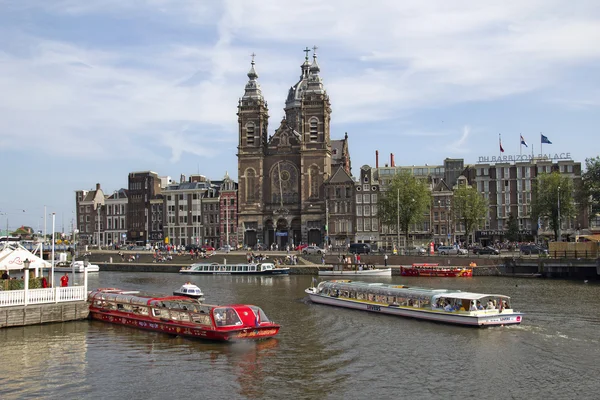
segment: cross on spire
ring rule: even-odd
[[[254,64],[254,60],[256,55],[254,52],[251,54],[252,61],[251,59],[252,64]]]
[[[313,57],[316,57],[318,48],[315,44],[313,47]]]
[[[307,46],[303,51],[306,53],[305,58],[307,61],[308,59],[308,54],[310,51],[310,50]]]

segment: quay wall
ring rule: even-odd
[[[33,325],[80,320],[88,318],[89,312],[87,301],[70,302],[11,307],[4,307],[0,308],[0,328]]]

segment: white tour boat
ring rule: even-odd
[[[354,264],[333,264],[333,270],[319,270],[318,273],[319,276],[391,276],[392,272],[391,268],[377,268],[373,265],[361,264],[360,265]]]
[[[183,285],[177,290],[173,291],[173,295],[178,296],[184,296],[188,297],[202,301],[204,300],[204,295],[199,287],[189,282],[188,282]]]
[[[183,268],[178,271],[183,274],[217,274],[240,275],[288,275],[290,268],[286,267],[276,267],[273,263],[243,264],[239,264],[223,265],[216,263],[205,264],[201,263],[196,263]]]
[[[322,281],[315,288],[313,279],[313,286],[304,290],[313,302],[322,304],[427,320],[461,325],[482,327],[520,324],[522,320],[522,313],[513,310],[508,296],[493,294],[482,294],[443,289],[431,289],[379,283],[373,283],[345,280]]]
[[[84,273],[84,261],[75,261],[68,265],[63,264],[59,265],[55,265],[54,270],[56,272],[73,272],[73,269],[77,273]],[[88,264],[87,268],[87,272],[99,272],[99,266],[94,264]]]

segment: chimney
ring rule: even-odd
[[[376,157],[376,168],[379,168],[378,158],[379,154],[377,149],[375,153]]]
[[[186,180],[186,176],[183,174],[181,174],[180,177],[180,182],[178,183],[184,183]]]
[[[390,165],[391,167],[395,167],[394,153],[390,153]]]
[[[96,190],[100,190],[101,186],[100,183],[97,183],[96,186]]]

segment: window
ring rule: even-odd
[[[246,142],[248,146],[254,145],[255,141],[255,130],[254,123],[248,123],[246,127]]]
[[[371,203],[376,204],[377,202],[377,194],[371,194]]]
[[[358,216],[362,216],[362,212],[363,208],[362,206],[357,206],[356,209],[356,215]]]
[[[247,169],[245,178],[246,182],[245,193],[245,197],[247,202],[252,202],[256,200],[255,196],[256,192],[256,175],[254,169]],[[206,204],[203,205],[206,211]]]
[[[310,120],[310,125],[309,129],[310,131],[310,135],[309,140],[312,142],[316,142],[318,139],[318,121],[315,117]]]
[[[363,203],[364,203],[368,204],[370,201],[370,195],[368,194],[364,194],[363,197]]]
[[[368,184],[364,184],[363,187],[363,191],[369,191],[370,186]]]
[[[356,197],[356,203],[358,204],[362,204],[362,196],[361,194],[357,194]]]
[[[319,197],[319,170],[317,166],[311,166],[309,170],[309,197]]]
[[[364,215],[365,217],[370,216],[371,216],[370,206],[369,205],[365,205],[364,208]]]

